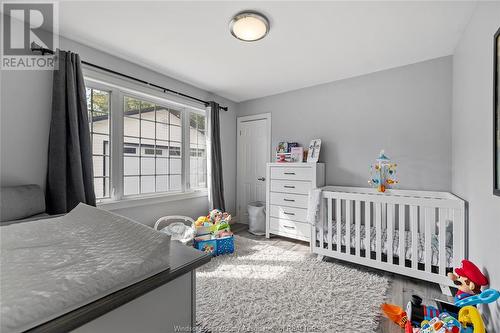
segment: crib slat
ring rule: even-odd
[[[376,203],[375,206],[375,214],[376,240],[376,259],[377,261],[381,261],[381,247],[382,239],[381,235],[382,231],[382,203]]]
[[[328,222],[327,229],[328,227],[327,236],[328,249],[331,250],[332,250],[332,224],[333,214],[332,209],[333,211],[332,203],[333,199],[329,199],[328,201],[327,210]],[[324,240],[323,235],[321,235],[322,239],[322,243]]]
[[[345,213],[346,227],[345,244],[346,248],[346,252],[347,254],[351,254],[350,249],[350,245],[351,225],[351,200],[346,200],[346,209]]]
[[[387,258],[387,262],[391,264],[393,263],[393,244],[394,216],[394,211],[395,207],[394,204],[388,204],[387,207],[387,234],[386,232],[387,238],[386,246],[387,252],[386,250]]]
[[[404,267],[405,265],[405,260],[406,256],[405,251],[405,234],[406,222],[405,209],[405,205],[401,204],[399,204],[399,256],[399,265]]]
[[[360,240],[360,236],[361,216],[361,202],[359,201],[355,201],[355,245],[354,245],[356,252],[356,256],[360,256],[360,247],[361,249]]]
[[[319,246],[322,250],[324,247],[324,232],[325,224],[322,220],[319,226]],[[330,204],[331,206],[331,201],[334,200],[330,198],[326,198],[327,202],[327,208]],[[327,220],[327,224],[331,223],[331,220]]]
[[[341,230],[342,222],[341,203],[342,203],[341,199],[338,199],[336,203],[336,221],[337,233],[336,240],[337,248],[337,252],[341,252]]]
[[[440,207],[439,212],[439,272],[440,276],[445,274],[446,260],[446,249],[445,245],[446,229],[446,222],[448,218],[448,210]]]
[[[410,222],[412,242],[412,268],[417,270],[418,266],[418,214],[418,207],[414,205],[410,206]]]
[[[365,254],[366,258],[370,259],[371,257],[371,245],[370,247],[371,241],[371,204],[369,201],[365,201]]]
[[[317,239],[317,232],[319,232],[319,226],[321,223],[322,225],[325,218],[324,210],[325,210],[324,198],[320,198],[320,214],[319,223],[314,223],[311,227],[311,240],[310,244],[311,250],[314,253],[315,248],[317,247],[316,243]]]
[[[431,272],[432,260],[432,235],[435,229],[435,208],[431,207],[426,207],[424,216],[425,218],[424,222],[425,232],[424,245],[425,243],[425,271]]]

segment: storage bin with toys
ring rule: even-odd
[[[217,209],[213,209],[207,216],[200,216],[195,222],[195,236],[193,246],[197,249],[206,253],[210,253],[214,256],[229,254],[234,252],[234,238],[230,228],[231,215],[226,212],[223,212]]]

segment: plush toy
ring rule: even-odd
[[[223,217],[223,212],[217,209],[213,209],[209,214],[210,221],[214,224],[220,223]]]
[[[448,273],[448,276],[458,288],[458,290],[455,296],[455,303],[463,299],[471,296],[476,295],[481,293],[481,287],[488,285],[488,280],[482,273],[477,266],[468,260],[462,260],[462,267],[455,268],[455,273],[452,272]]]
[[[232,217],[229,213],[225,212],[224,211],[222,218],[222,220],[228,223],[230,223],[230,222],[232,218]]]
[[[205,225],[205,223],[209,223],[210,221],[208,217],[206,216],[201,216],[195,221],[195,225],[196,227],[200,227]]]

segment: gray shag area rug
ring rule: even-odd
[[[277,241],[269,240],[252,240],[235,235],[235,254],[216,257],[209,263],[197,270],[197,314],[198,328],[203,332],[375,332],[378,328],[382,304],[390,282],[382,273],[349,264],[320,261],[310,255],[299,251],[286,250],[274,245]]]

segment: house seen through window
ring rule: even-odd
[[[97,198],[123,197],[166,192],[181,192],[191,189],[207,188],[206,176],[207,169],[206,148],[206,115],[186,108],[175,108],[143,98],[129,95],[113,88],[109,91],[87,87],[87,96],[94,168],[94,185]],[[116,137],[118,131],[111,131],[116,121],[122,124],[121,137]],[[118,106],[111,103],[113,93],[118,95],[122,102]],[[115,156],[110,152],[118,152],[120,156]],[[119,158],[123,163],[117,163]]]

